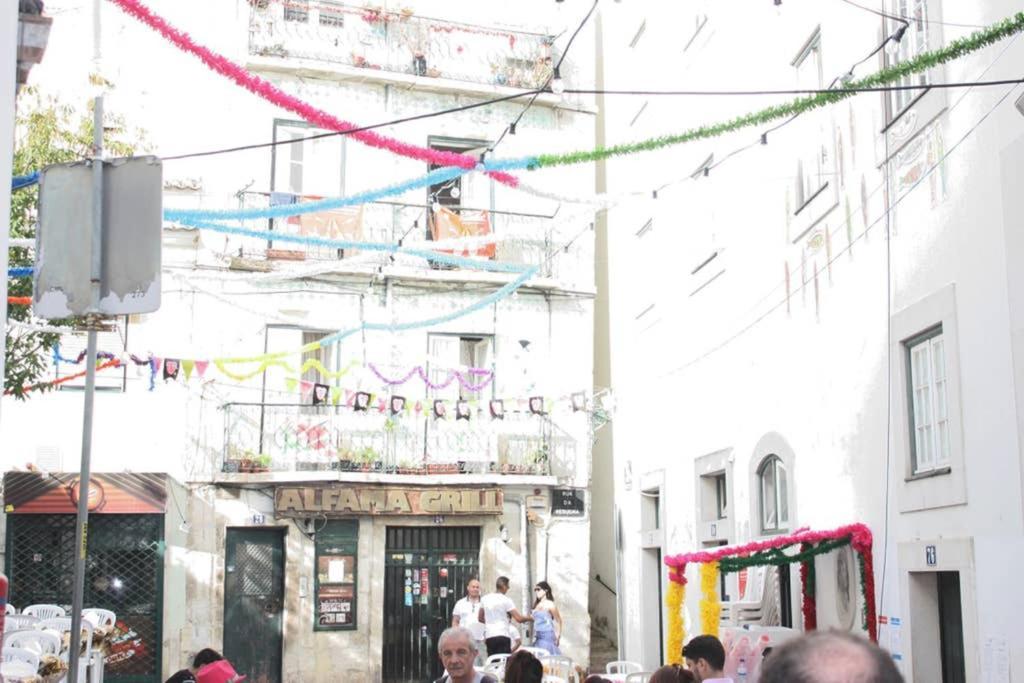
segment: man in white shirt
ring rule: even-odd
[[[532,622],[534,617],[519,613],[511,599],[506,596],[509,589],[509,581],[508,577],[500,576],[496,582],[496,592],[484,596],[481,600],[481,604],[478,614],[478,620],[485,625],[485,639],[488,655],[511,653],[511,640],[509,636],[510,618],[519,623]]]
[[[477,665],[483,665],[485,656],[485,625],[478,620],[478,614],[481,604],[481,586],[478,579],[472,578],[467,583],[465,597],[457,601],[453,609],[451,627],[463,627],[470,631],[478,652],[477,657]]]
[[[726,658],[724,647],[717,637],[709,635],[701,635],[693,638],[683,647],[683,655],[688,669],[693,673],[697,683],[733,683],[732,679],[724,676],[723,670]]]

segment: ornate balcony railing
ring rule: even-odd
[[[527,266],[538,266],[538,276],[552,278],[567,286],[587,288],[593,285],[593,239],[585,232],[590,217],[581,213],[560,215],[556,217],[500,211],[488,211],[489,232],[472,238],[475,246],[447,250],[456,254]],[[430,250],[436,248],[428,224],[428,211],[425,206],[390,202],[363,204],[357,220],[336,230],[344,218],[323,230],[309,227],[309,222],[299,218],[254,222],[251,227],[294,235],[311,235],[344,240],[360,240],[389,243]],[[306,246],[284,241],[273,242],[274,252],[267,252],[267,241],[245,238],[241,242],[246,256],[276,258],[287,256],[306,261],[337,261],[374,267],[394,264],[426,268],[432,267],[425,259],[409,256],[391,257],[388,253],[348,251],[318,246]],[[245,198],[246,207],[266,207],[270,200],[266,194],[248,193]],[[486,235],[494,237],[492,243]]]
[[[298,58],[425,77],[444,78],[473,83],[531,89],[543,87],[552,73],[553,36],[416,16],[410,10],[391,11],[345,4],[328,0],[251,0],[249,51],[252,55]]]
[[[572,471],[577,464],[577,440],[558,432],[548,418],[523,412],[507,411],[503,420],[476,415],[470,420],[437,419],[422,414],[391,417],[378,411],[356,412],[344,406],[285,404],[229,403],[224,406],[225,427],[222,472],[269,472],[326,471],[413,474],[518,474],[547,475],[555,471]]]

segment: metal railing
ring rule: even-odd
[[[223,406],[225,420],[222,472],[346,471],[409,474],[551,474],[553,463],[571,467],[576,463],[577,441],[555,429],[547,417],[507,410],[504,419],[491,419],[485,408],[467,420],[437,419],[423,412],[392,417],[375,409],[358,413],[347,406],[288,404],[230,403]]]
[[[417,16],[408,10],[394,12],[324,0],[250,0],[249,52],[253,55],[316,60],[366,69],[492,85],[531,89],[542,87],[552,74],[554,36]]]
[[[581,215],[558,217],[501,211],[489,211],[490,234],[494,238],[493,257],[483,254],[482,247],[485,237],[477,238],[478,245],[448,250],[458,255],[538,267],[540,276],[554,278],[567,285],[587,287],[593,284],[593,238],[587,235],[572,241],[586,226],[586,217]],[[313,235],[344,240],[360,240],[401,244],[406,247],[435,248],[428,222],[429,211],[425,205],[383,201],[363,205],[358,234],[310,231],[300,218],[253,222],[251,227],[286,234]],[[304,261],[343,261],[351,265],[378,266],[396,264],[425,268],[438,268],[424,259],[405,255],[393,257],[384,252],[363,252],[272,241],[272,248],[296,253]],[[267,241],[245,238],[242,252],[257,257],[267,254]],[[267,193],[246,193],[243,204],[247,207],[266,207],[270,201]]]

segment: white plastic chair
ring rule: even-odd
[[[535,657],[539,659],[543,657],[550,656],[551,653],[546,650],[542,648],[521,646],[517,651],[525,651],[530,653]]]
[[[62,645],[62,638],[54,632],[29,628],[5,632],[3,636],[3,646],[23,649],[33,651],[40,655],[46,654],[59,655]]]
[[[485,662],[485,668],[494,665],[500,665],[503,670],[509,657],[510,657],[510,654],[496,654],[488,656]]]
[[[486,675],[492,676],[500,681],[504,681],[504,674],[507,661],[510,656],[509,654],[497,654],[488,656],[482,671]]]
[[[2,658],[4,662],[21,662],[27,664],[32,667],[33,672],[38,671],[40,658],[38,654],[24,648],[4,646],[2,650]]]
[[[116,622],[116,614],[110,610],[98,608],[88,608],[83,611],[83,618],[89,616],[95,627],[104,627],[109,628],[114,626]]]
[[[633,672],[626,675],[625,683],[647,683],[654,672]]]
[[[14,615],[6,616],[5,619],[4,630],[7,631],[18,630],[32,627],[40,621],[38,617],[23,614],[21,615]]]
[[[46,604],[38,604],[26,606],[21,613],[25,615],[35,616],[42,620],[66,616],[66,610],[58,605]]]
[[[18,611],[16,607],[9,603],[5,603],[5,615],[17,615]]]
[[[608,663],[606,666],[606,673],[615,674],[628,674],[642,671],[643,667],[638,663],[626,660],[617,660]]]
[[[539,658],[544,667],[545,675],[554,676],[569,681],[575,677],[575,673],[572,659],[566,656],[554,655],[546,655]]]
[[[81,627],[83,633],[80,637],[78,648],[81,652],[78,662],[79,670],[78,680],[85,681],[92,654],[93,633],[94,629],[92,623],[87,620],[82,620]],[[42,620],[37,624],[40,629],[52,629],[60,633],[70,633],[71,627],[71,617],[57,617]],[[70,655],[71,650],[76,649],[73,636],[69,641],[69,652],[61,655],[70,664],[71,657],[64,654]]]
[[[0,680],[2,680],[14,683],[18,681],[30,680],[31,681],[38,680],[37,672],[39,668],[33,669],[30,664],[22,661],[0,661]]]

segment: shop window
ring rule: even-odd
[[[314,630],[355,630],[357,626],[357,596],[358,520],[328,520],[316,533],[315,541],[316,561],[316,580],[315,617]]]
[[[949,470],[950,458],[950,421],[947,394],[947,374],[944,337],[941,324],[903,343],[906,355],[908,403],[909,410],[911,469],[914,475]]]
[[[757,480],[759,495],[759,506],[761,531],[766,534],[779,533],[787,530],[789,522],[788,478],[786,468],[781,458],[776,455],[769,455],[760,464],[757,471]]]

